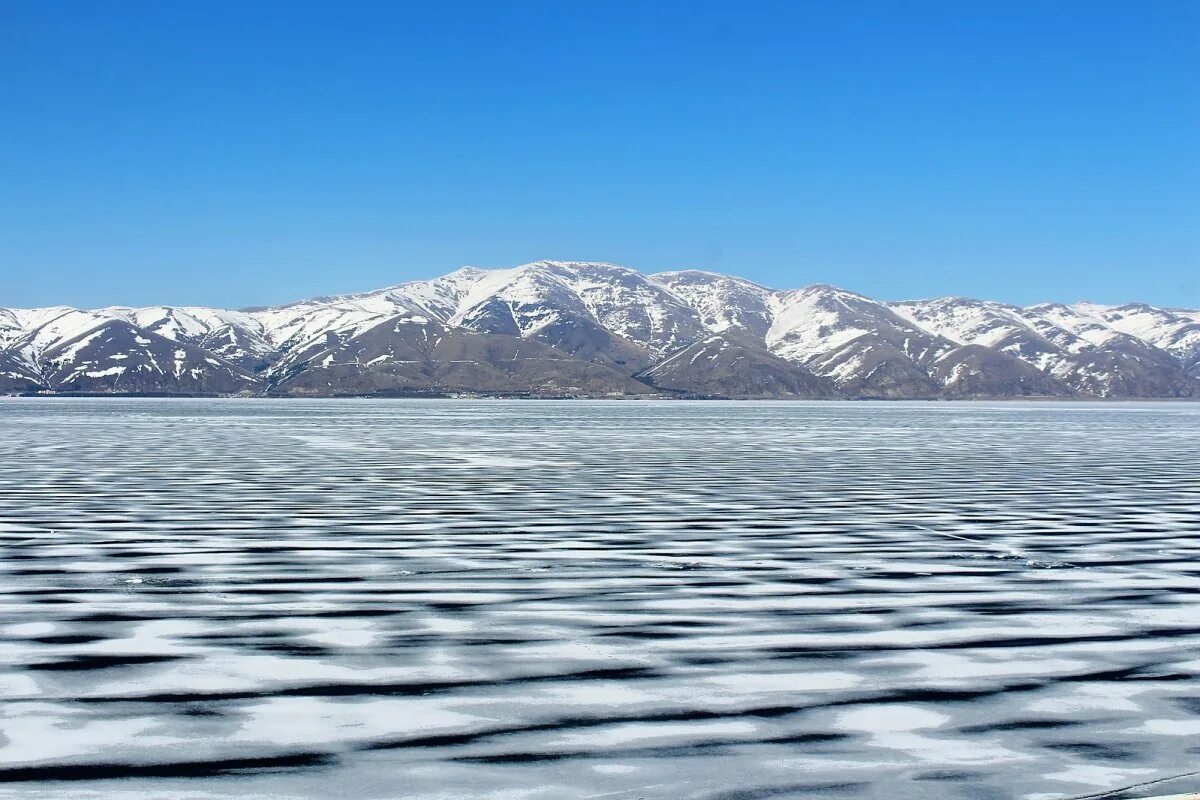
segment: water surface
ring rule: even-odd
[[[288,797],[734,800],[738,798],[1041,799],[1075,796],[1195,769],[1200,762],[1200,409],[1196,404],[973,404],[9,399],[0,401],[0,797]]]

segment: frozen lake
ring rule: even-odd
[[[753,798],[1051,800],[1200,769],[1200,404],[978,404],[6,399],[0,411],[0,797],[257,798],[266,797],[746,800]]]

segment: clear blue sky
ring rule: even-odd
[[[510,2],[186,2],[0,0],[0,305],[186,303],[243,306],[374,287],[440,274],[464,264],[505,267],[544,257],[612,261],[648,271],[697,268],[736,273],[779,287],[828,282],[886,299],[961,293],[1016,302],[1087,299],[1200,306],[1200,1],[955,2]]]

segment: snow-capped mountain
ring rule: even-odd
[[[0,392],[341,395],[402,393],[437,394],[466,392],[571,396],[666,394],[678,396],[948,398],[1037,396],[1066,397],[1200,397],[1200,311],[1143,305],[1047,304],[1023,307],[961,297],[887,303],[824,284],[779,291],[733,276],[691,270],[645,274],[609,263],[542,261],[507,269],[464,268],[434,280],[414,281],[371,292],[313,299],[278,307],[232,310],[197,307],[0,309]]]
[[[1190,366],[1186,361],[1139,338],[1108,326],[1090,310],[1098,307],[1083,303],[1072,306],[1057,303],[1041,304],[1022,308],[993,302],[959,298],[943,298],[926,301],[912,301],[892,304],[893,309],[922,327],[959,343],[979,345],[1023,360],[1077,394],[1105,397],[1137,396],[1148,397],[1193,396],[1195,382],[1187,375]]]
[[[1077,307],[1080,311],[1120,332],[1128,334],[1175,356],[1194,374],[1200,363],[1200,310],[1162,309],[1144,304],[1132,304],[1113,307],[1080,302]]]

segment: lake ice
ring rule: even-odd
[[[665,799],[806,798],[1051,800],[1178,774],[1200,765],[1200,404],[820,403],[54,399],[0,399],[0,797],[376,798]]]

